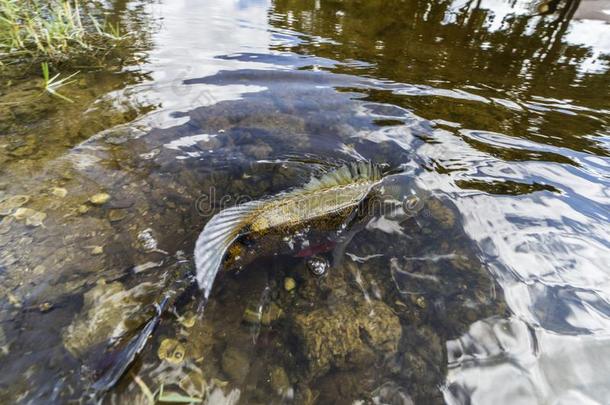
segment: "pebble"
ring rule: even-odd
[[[266,326],[267,326],[279,319],[283,316],[283,312],[282,308],[278,306],[275,302],[272,302],[267,309],[263,313],[261,319],[261,323]]]
[[[89,201],[94,205],[102,205],[106,203],[110,200],[111,196],[109,194],[105,193],[99,193],[90,197]]]
[[[56,196],[62,198],[64,198],[68,193],[68,191],[64,188],[58,187],[54,187],[51,189],[51,193]]]
[[[13,214],[13,217],[18,220],[26,220],[26,225],[33,226],[40,226],[43,222],[46,217],[46,214],[29,208],[25,208],[21,207],[16,210]]]
[[[422,296],[411,296],[411,301],[418,306],[418,307],[422,309],[426,309],[427,307],[427,303],[424,297]]]
[[[112,222],[117,222],[122,220],[126,218],[128,213],[127,210],[121,209],[111,209],[108,214],[108,219]]]
[[[101,246],[94,246],[91,251],[91,254],[94,255],[99,255],[103,253],[103,247]]]
[[[0,216],[7,216],[11,214],[14,209],[22,206],[27,203],[30,199],[30,197],[26,195],[15,195],[2,199],[0,202]]]
[[[324,275],[329,267],[329,264],[327,260],[321,257],[313,256],[307,260],[306,264],[311,273],[316,276],[320,276]]]
[[[43,302],[45,303],[40,304],[38,308],[39,308],[40,312],[44,313],[48,312],[53,308],[53,304],[52,304],[48,302]]]
[[[283,367],[276,366],[271,370],[270,375],[270,384],[272,388],[276,393],[281,394],[287,391],[290,387],[290,381],[288,376],[286,372]]]
[[[167,338],[162,341],[157,352],[158,356],[161,360],[165,360],[173,364],[180,364],[184,360],[185,354],[185,349],[183,345],[175,339]]]
[[[284,280],[284,289],[289,292],[295,289],[296,287],[296,282],[293,278],[289,277],[286,277]]]
[[[150,228],[148,228],[138,233],[137,237],[140,244],[143,249],[147,251],[151,251],[156,250],[158,246],[156,240],[153,235],[153,230]]]
[[[253,308],[247,307],[244,311],[243,316],[242,314],[242,319],[245,323],[252,324],[258,324],[261,320],[261,314]]]
[[[193,327],[197,318],[196,314],[191,311],[187,311],[183,316],[179,318],[179,321],[184,327],[189,328]]]
[[[236,382],[243,381],[246,377],[249,371],[249,360],[246,354],[234,347],[228,347],[223,353],[221,362],[221,366],[224,373]]]
[[[31,226],[37,227],[43,225],[43,221],[45,220],[47,216],[45,213],[41,212],[36,212],[31,216],[27,218],[26,219],[26,225]]]
[[[89,211],[89,207],[85,205],[79,205],[78,210],[78,211],[80,214],[84,214],[88,212]]]
[[[7,219],[2,219],[4,220],[0,221],[0,235],[3,235],[9,232],[11,228],[11,221]]]
[[[21,303],[17,297],[13,294],[9,292],[7,295],[8,302],[16,308],[21,308]]]

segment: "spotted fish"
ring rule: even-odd
[[[379,166],[369,161],[359,161],[344,165],[327,173],[319,178],[314,178],[300,188],[278,194],[266,199],[249,202],[226,209],[218,213],[207,223],[197,239],[194,253],[196,268],[196,277],[198,285],[207,301],[217,273],[221,267],[223,259],[231,246],[237,239],[245,235],[262,236],[268,233],[285,232],[309,225],[322,222],[331,217],[343,217],[349,215],[371,192],[374,187],[381,182],[382,172]]]

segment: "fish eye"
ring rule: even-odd
[[[403,211],[406,213],[411,213],[417,210],[418,206],[420,202],[421,201],[419,197],[413,195],[405,198],[402,205],[403,207]]]

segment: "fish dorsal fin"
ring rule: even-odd
[[[313,191],[321,189],[350,184],[360,180],[376,181],[381,179],[381,171],[378,165],[369,161],[356,161],[344,165],[323,175],[322,177],[312,179],[302,187],[302,190],[307,191]]]
[[[213,283],[222,263],[222,260],[229,246],[239,237],[244,226],[247,225],[248,219],[265,203],[262,201],[252,201],[226,209],[213,216],[204,227],[197,240],[194,253],[196,268],[196,278],[199,286],[203,293],[205,298],[207,299],[211,290]]]

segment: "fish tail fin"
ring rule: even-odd
[[[196,279],[199,287],[203,293],[205,301],[207,301],[215,278],[220,268],[223,257],[230,246],[239,236],[245,225],[248,225],[248,220],[260,206],[262,202],[253,201],[223,210],[217,214],[207,223],[197,239],[194,253],[196,268]]]
[[[381,179],[382,175],[381,167],[379,165],[368,160],[361,160],[346,164],[334,170],[328,172],[319,178],[314,178],[302,187],[307,191],[311,191],[341,185],[346,185],[359,180],[369,180],[376,181]]]

